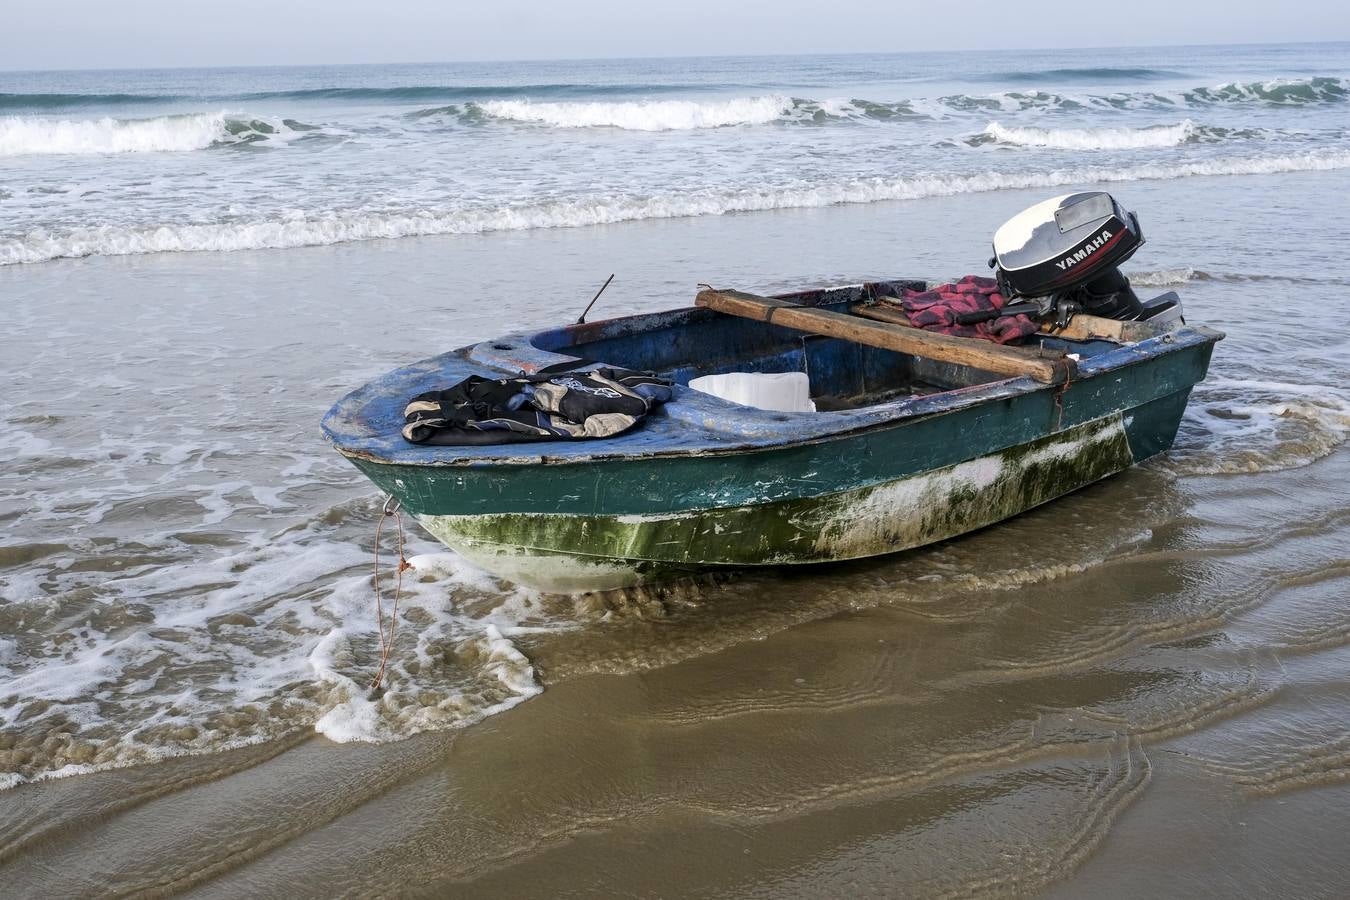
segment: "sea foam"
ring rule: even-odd
[[[1211,277],[1206,273],[1190,267],[1181,267],[1176,268],[1127,273],[1132,284],[1136,286],[1153,287],[1161,287],[1176,286],[1199,280],[1206,280]]]
[[[1306,384],[1212,376],[1197,387],[1182,423],[1176,447],[1163,464],[1175,471],[1189,475],[1229,474],[1278,471],[1303,467],[1338,451],[1350,437],[1350,395],[1338,386]]]

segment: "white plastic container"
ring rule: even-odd
[[[816,412],[815,406],[810,397],[809,376],[804,372],[770,373],[735,372],[723,374],[703,376],[689,380],[689,387],[731,402],[764,410],[783,412]]]

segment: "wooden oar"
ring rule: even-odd
[[[1073,362],[1060,354],[1048,357],[1032,351],[1000,346],[987,341],[944,335],[893,323],[863,319],[853,315],[803,306],[787,301],[730,290],[703,290],[695,298],[696,305],[725,313],[811,333],[849,340],[865,345],[972,367],[1004,376],[1029,376],[1042,383],[1061,383],[1075,376]]]

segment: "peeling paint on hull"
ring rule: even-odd
[[[1136,461],[1122,414],[1116,413],[1026,443],[919,474],[830,494],[753,504],[646,515],[592,515],[505,513],[472,515],[419,515],[419,521],[429,532],[476,563],[515,582],[556,593],[611,589],[713,566],[793,565],[853,559],[915,548],[993,524],[1127,468]]]

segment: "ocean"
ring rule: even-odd
[[[802,896],[1057,893],[1064,896],[1344,895],[1350,874],[1341,845],[1350,801],[1350,453],[1350,283],[1341,248],[1350,193],[1350,43],[1056,51],[77,72],[0,72],[0,858],[6,893],[463,894],[614,893]],[[409,574],[386,693],[367,695],[379,648],[370,575],[382,496],[322,441],[317,422],[331,402],[378,373],[500,332],[573,320],[611,271],[618,275],[590,318],[688,305],[699,281],[765,292],[888,277],[945,278],[984,271],[994,228],[1032,202],[1080,188],[1106,188],[1138,215],[1148,242],[1125,267],[1141,295],[1178,290],[1190,321],[1226,331],[1170,454],[997,527],[895,558],[573,598],[537,595],[476,570],[408,523]]]
[[[1338,45],[1020,54],[944,54],[462,65],[6,74],[0,84],[0,196],[5,204],[0,265],[86,255],[298,247],[354,240],[593,225],[650,219],[909,199],[1021,188],[1337,169],[1350,166],[1344,135],[1350,121],[1350,83],[1342,77],[1346,48]]]

